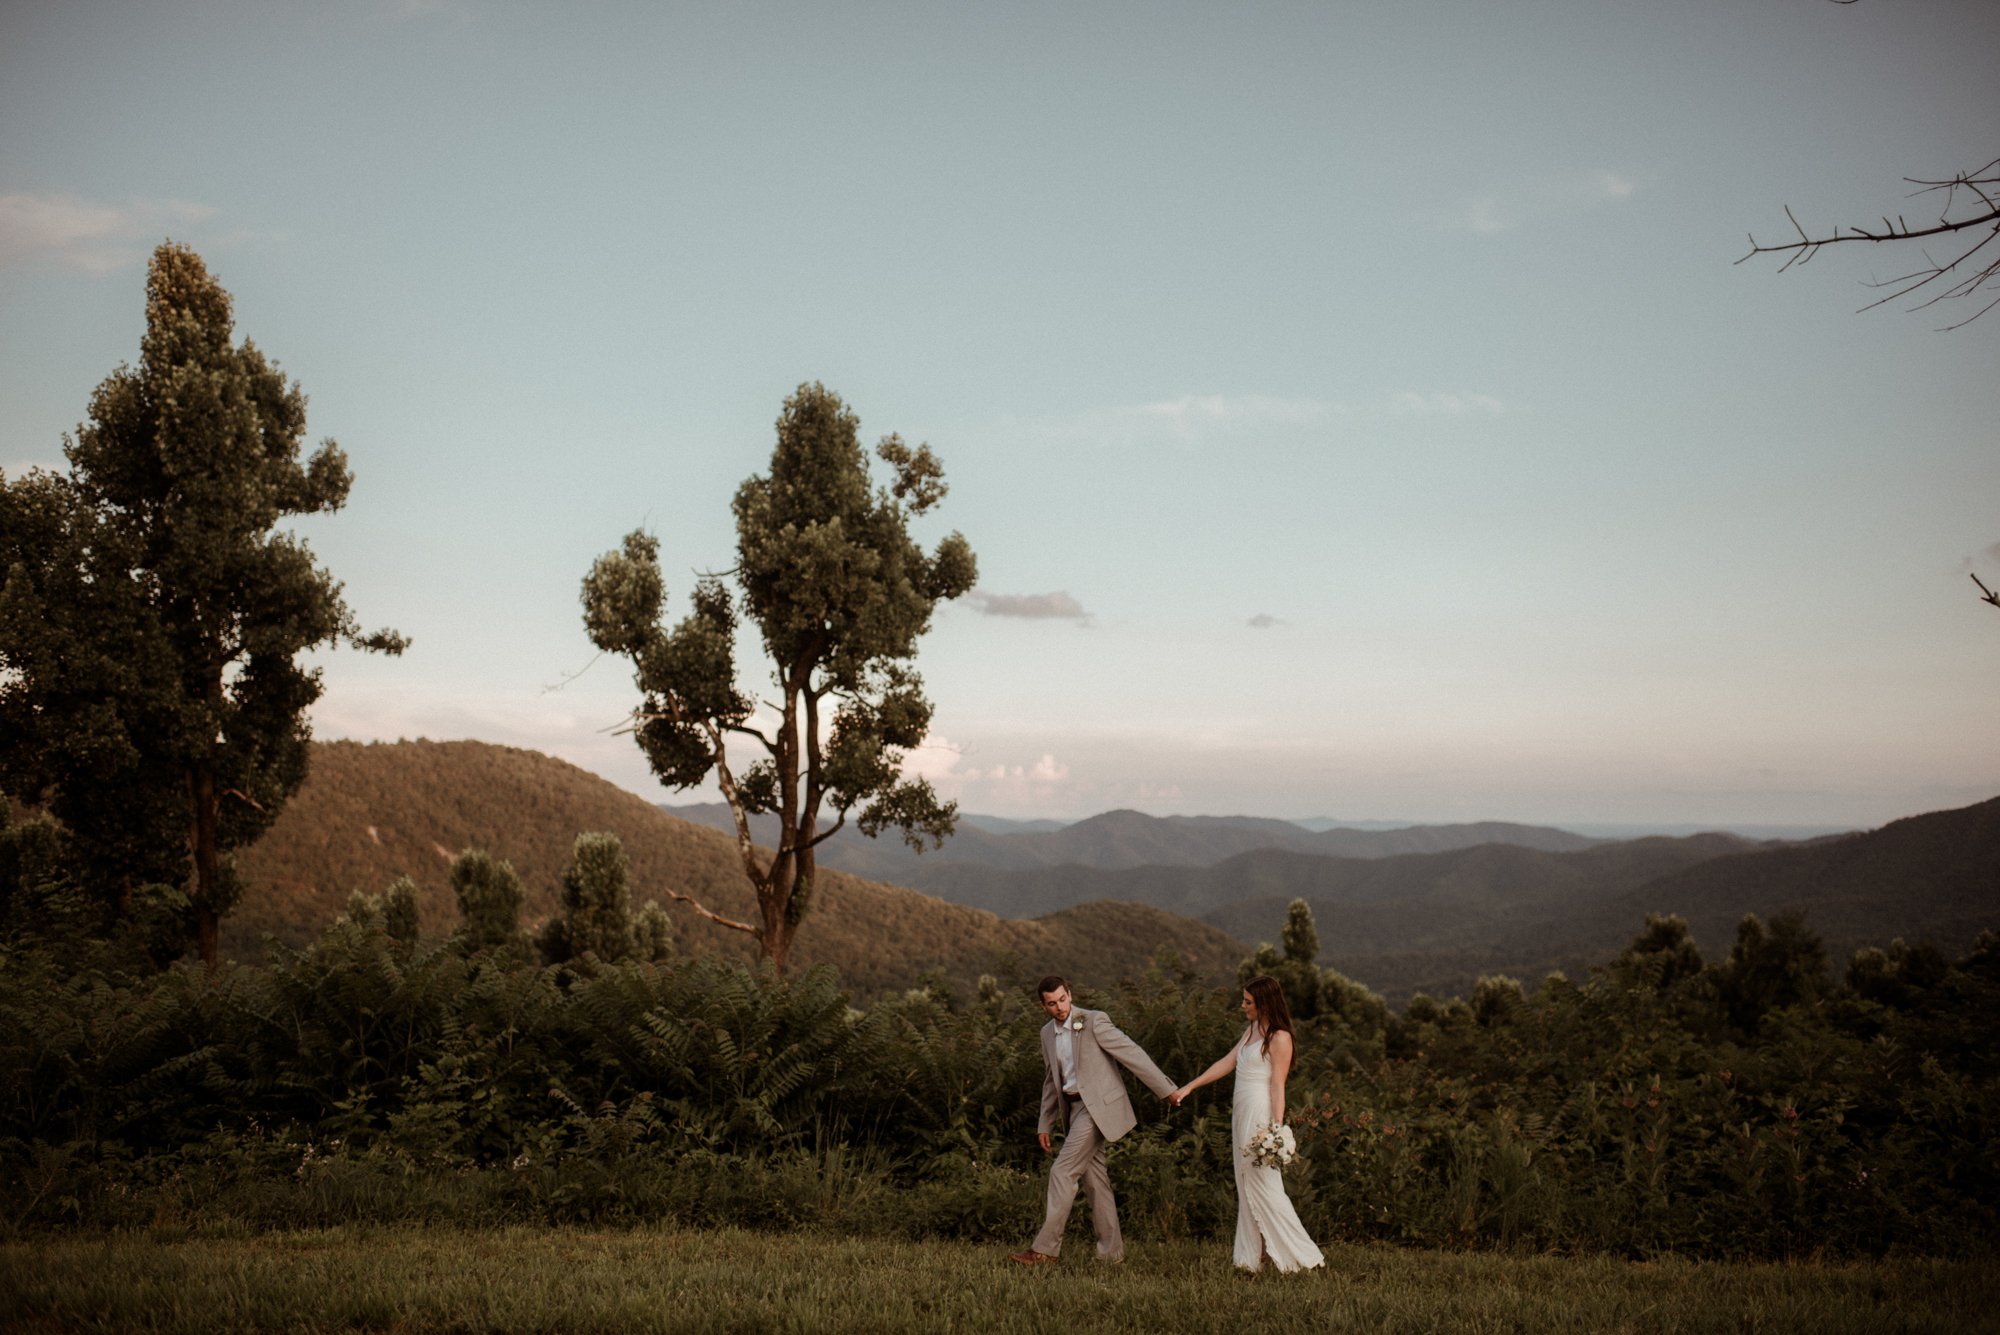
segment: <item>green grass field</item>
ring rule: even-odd
[[[52,1331],[902,1331],[1097,1332],[1417,1331],[1520,1332],[1788,1331],[1845,1332],[1993,1330],[2000,1292],[1994,1267],[1976,1262],[1898,1261],[1833,1265],[1731,1264],[1428,1252],[1387,1248],[1330,1247],[1324,1273],[1246,1278],[1233,1272],[1222,1244],[1135,1245],[1124,1266],[1096,1265],[1081,1242],[1060,1265],[1025,1270],[1006,1261],[1002,1246],[875,1241],[734,1231],[349,1228],[250,1236],[137,1233],[16,1240],[0,1245],[0,1322],[9,1330]]]

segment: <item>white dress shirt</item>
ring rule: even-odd
[[[1075,1018],[1075,1013],[1072,1009],[1071,1017],[1059,1022],[1055,1046],[1060,1080],[1063,1091],[1066,1095],[1075,1095],[1079,1093],[1073,1033],[1070,1027],[1070,1018]]]

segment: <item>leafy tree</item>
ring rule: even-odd
[[[62,854],[79,881],[78,890],[97,902],[97,931],[128,912],[135,885],[186,879],[186,786],[167,754],[142,744],[151,726],[147,706],[172,702],[179,689],[171,661],[159,651],[145,598],[130,577],[142,556],[124,529],[100,522],[72,477],[33,471],[9,483],[0,478],[0,788],[59,818],[66,831]]]
[[[622,960],[634,953],[636,943],[629,891],[629,862],[616,835],[608,833],[582,833],[575,840],[571,862],[562,874],[559,896],[561,913],[549,921],[540,941],[543,955],[553,964],[589,953],[604,961]]]
[[[672,919],[656,899],[648,899],[633,919],[634,953],[637,958],[653,962],[663,961],[673,956],[675,933]]]
[[[1612,965],[1612,972],[1628,986],[1645,986],[1661,993],[1685,979],[1699,975],[1704,966],[1699,950],[1692,938],[1686,920],[1678,915],[1647,914],[1644,928]]]
[[[1294,899],[1288,907],[1286,922],[1280,934],[1286,960],[1302,963],[1315,963],[1319,954],[1320,944],[1313,913],[1305,899]]]
[[[859,420],[831,390],[804,384],[784,402],[768,474],[748,478],[734,497],[738,557],[733,571],[745,610],[760,632],[777,697],[775,725],[753,723],[753,699],[739,690],[735,659],[736,603],[718,576],[697,581],[691,613],[670,631],[661,621],[666,593],[655,537],[638,531],[593,564],[582,589],[585,626],[599,649],[631,658],[643,702],[634,712],[634,732],[654,771],[671,788],[686,789],[713,775],[734,815],[739,856],[759,904],[756,923],[727,918],[681,894],[668,892],[721,925],[750,933],[781,972],[815,893],[816,847],[854,818],[870,837],[893,826],[915,850],[940,843],[955,828],[956,804],[941,802],[927,781],[902,777],[900,758],[924,740],[933,710],[910,663],[938,603],[965,594],[976,578],[975,555],[956,532],[927,555],[908,533],[910,520],[931,510],[947,494],[941,466],[926,444],[911,450],[897,435],[886,436],[875,450],[894,475],[888,488],[874,487],[858,437]],[[767,812],[780,818],[776,851],[762,853],[753,842],[750,817]],[[753,748],[754,763],[744,768],[729,747],[739,737]]]
[[[414,944],[418,937],[419,918],[417,886],[411,878],[404,876],[394,881],[384,893],[384,929],[391,939],[404,945]]]
[[[1907,1008],[1943,982],[1951,964],[1938,949],[1924,942],[1912,946],[1899,937],[1894,939],[1887,948],[1867,947],[1857,951],[1853,956],[1846,974],[1847,987],[1858,995],[1890,1007]]]
[[[521,882],[510,863],[495,859],[484,850],[467,848],[453,861],[448,878],[464,921],[464,943],[469,950],[517,951],[521,944],[520,914],[524,898]]]
[[[1505,1022],[1516,1014],[1525,1004],[1526,998],[1520,981],[1505,975],[1481,975],[1476,981],[1470,1005],[1475,1021],[1482,1026],[1489,1027]]]
[[[1239,984],[1247,984],[1251,978],[1263,974],[1278,980],[1294,1019],[1304,1021],[1319,1015],[1322,986],[1321,971],[1316,962],[1319,951],[1319,939],[1310,905],[1303,898],[1295,898],[1288,906],[1286,921],[1281,933],[1282,953],[1265,943],[1238,967]]]
[[[1824,992],[1826,960],[1822,940],[1806,927],[1802,912],[1788,911],[1775,915],[1768,927],[1753,913],[1740,920],[1737,942],[1718,974],[1718,988],[1731,1022],[1746,1032],[1754,1032],[1764,1015],[1772,1010],[1817,999]]]
[[[228,853],[262,834],[306,775],[310,734],[304,713],[321,693],[320,674],[297,661],[308,650],[340,642],[396,654],[406,642],[391,630],[361,636],[335,582],[298,537],[274,527],[288,516],[336,512],[345,502],[351,479],[344,456],[330,440],[302,461],[305,397],[252,343],[233,340],[231,300],[191,249],[167,242],[152,255],[139,363],[113,372],[94,392],[87,420],[65,444],[67,475],[33,473],[5,487],[0,509],[0,782],[8,793],[45,807],[72,831],[81,863],[111,901],[122,904],[140,881],[191,881],[191,915],[203,960],[215,967],[220,919],[240,893]]]

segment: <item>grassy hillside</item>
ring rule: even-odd
[[[353,889],[377,892],[401,874],[417,881],[423,930],[442,935],[458,918],[446,881],[450,859],[470,845],[512,861],[528,893],[524,921],[534,924],[555,911],[557,881],[579,831],[608,831],[619,835],[631,859],[636,903],[672,887],[731,917],[750,918],[754,904],[731,839],[713,830],[696,827],[584,770],[539,753],[475,742],[413,742],[386,744],[316,743],[311,776],[265,838],[238,859],[248,886],[241,905],[225,922],[224,951],[240,958],[257,957],[265,933],[292,945],[308,940],[334,918]],[[795,966],[829,962],[859,991],[901,986],[929,967],[964,981],[984,972],[1037,974],[1052,969],[1097,981],[1135,972],[1163,945],[1209,977],[1231,976],[1246,949],[1222,930],[1141,905],[1107,905],[1039,921],[1014,921],[903,889],[824,871],[813,915],[797,940]],[[753,957],[750,938],[709,924],[680,904],[668,904],[685,950]]]
[[[17,1328],[34,1331],[366,1330],[614,1333],[808,1331],[1035,1333],[1057,1330],[1233,1335],[1244,1332],[1422,1330],[1573,1332],[1809,1332],[1814,1335],[1987,1330],[2000,1290],[1991,1264],[1904,1259],[1858,1264],[1767,1264],[1531,1255],[1326,1244],[1327,1265],[1316,1272],[1244,1282],[1232,1276],[1228,1240],[1137,1242],[1119,1267],[1090,1262],[1088,1234],[1076,1226],[1061,1263],[1026,1275],[1003,1259],[1006,1245],[829,1234],[674,1228],[420,1228],[260,1229],[248,1237],[177,1230],[0,1242],[0,1280],[14,1293]]]

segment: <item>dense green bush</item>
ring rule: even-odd
[[[1027,978],[988,979],[964,996],[934,977],[858,1010],[827,969],[788,980],[703,958],[532,966],[512,938],[488,950],[406,940],[407,915],[363,897],[314,944],[260,967],[150,969],[143,952],[66,954],[53,934],[17,933],[0,948],[0,1208],[14,1229],[370,1221],[681,1221],[896,1235],[1021,1239],[1038,1220],[1045,1164],[1034,1145],[1041,1019]],[[1286,990],[1312,996],[1289,1098],[1304,1151],[1289,1186],[1309,1229],[1326,1239],[1735,1256],[1990,1250],[2000,1189],[2000,943],[1990,934],[1955,964],[1901,943],[1857,957],[1844,987],[1826,982],[1799,924],[1747,928],[1729,962],[1704,966],[1664,920],[1585,982],[1485,980],[1470,1004],[1418,998],[1398,1017],[1353,981],[1291,967]],[[1140,1128],[1112,1151],[1126,1231],[1140,1239],[1227,1235],[1235,1214],[1226,1086],[1173,1110],[1139,1090]],[[1080,999],[1104,1008],[1174,1076],[1191,1076],[1228,1047],[1241,1025],[1234,998],[1164,964]]]

